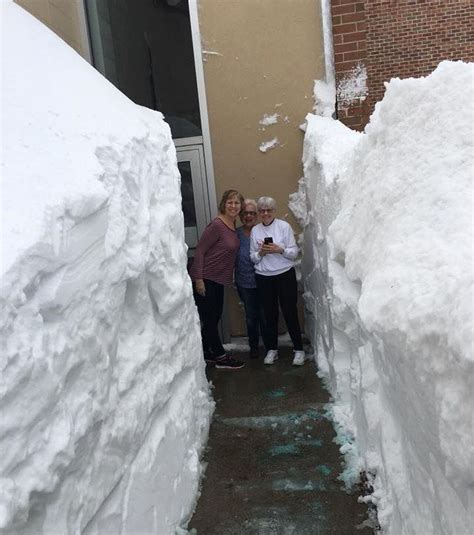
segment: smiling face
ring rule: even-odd
[[[257,224],[257,210],[256,206],[252,203],[245,203],[243,209],[240,215],[241,223],[242,221],[243,226],[249,230]]]
[[[237,218],[241,210],[241,203],[240,199],[238,195],[232,195],[226,200],[225,204],[225,208],[224,215],[225,215],[233,219]]]
[[[264,225],[268,225],[272,222],[275,217],[275,209],[273,208],[263,208],[263,207],[258,209],[258,213],[261,220]]]

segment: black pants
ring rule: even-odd
[[[268,330],[269,341],[270,345],[269,349],[277,349],[278,345],[278,324],[279,308],[279,303],[295,350],[303,350],[301,334],[297,311],[297,284],[295,271],[292,267],[290,270],[279,275],[269,276],[256,275],[257,286],[259,290],[261,298]]]
[[[202,296],[194,290],[194,297],[200,318],[201,322],[202,345],[205,354],[211,354],[217,357],[225,354],[225,350],[222,345],[218,331],[218,326],[223,310],[224,286],[218,283],[205,279],[204,280],[206,291],[206,295]]]

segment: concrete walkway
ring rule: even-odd
[[[316,375],[314,364],[308,362],[301,368],[291,367],[291,352],[288,347],[280,351],[280,358],[274,366],[263,366],[263,359],[249,361],[246,354],[235,356],[246,360],[246,368],[236,371],[208,369],[208,378],[215,386],[214,395],[217,405],[205,459],[208,465],[199,502],[188,529],[194,528],[199,535],[274,535],[372,534],[372,530],[362,525],[367,516],[367,508],[357,502],[357,496],[346,494],[337,478],[342,469],[338,446],[332,442],[335,434],[331,424],[325,417],[324,406],[329,397]]]

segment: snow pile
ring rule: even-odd
[[[2,185],[2,264],[0,292],[0,451],[0,526],[4,533],[173,533],[178,525],[185,522],[195,503],[201,469],[199,455],[206,438],[212,407],[203,368],[198,320],[187,275],[179,179],[175,152],[168,129],[160,114],[135,106],[55,35],[14,3],[2,1]]]
[[[314,103],[313,110],[316,115],[327,117],[332,117],[335,111],[336,103],[336,94],[334,82],[327,82],[315,79],[313,91],[313,97]]]
[[[305,177],[293,202],[305,229],[305,253],[302,265],[308,314],[307,327],[315,345],[319,343],[318,361],[334,399],[333,412],[341,434],[350,440],[342,449],[353,462],[345,476],[357,475],[361,469],[367,473],[374,490],[370,499],[377,505],[379,521],[384,534],[468,534],[473,505],[472,429],[473,385],[473,287],[472,102],[473,64],[444,62],[427,78],[391,81],[364,134],[357,133],[328,118],[308,116],[304,155]]]

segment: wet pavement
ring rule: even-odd
[[[288,347],[280,350],[280,359],[272,366],[264,366],[263,359],[248,360],[246,354],[234,355],[247,361],[243,370],[224,370],[208,369],[208,378],[215,386],[214,395],[217,405],[204,462],[208,463],[200,499],[188,529],[194,528],[198,535],[278,535],[373,534],[373,530],[363,525],[367,517],[367,507],[358,503],[356,495],[346,493],[337,477],[342,472],[342,457],[337,446],[333,441],[335,434],[330,421],[324,416],[328,396],[316,374],[314,363],[308,362],[302,367],[293,367],[291,363],[292,353]]]

